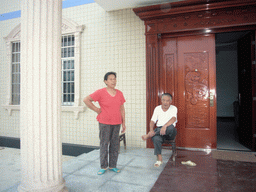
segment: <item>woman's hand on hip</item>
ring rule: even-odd
[[[101,108],[98,108],[94,111],[98,114],[102,113],[101,112]]]

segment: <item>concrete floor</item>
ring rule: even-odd
[[[121,173],[116,173],[108,171],[103,175],[96,175],[100,167],[99,150],[95,150],[89,153],[75,157],[69,156],[63,156],[63,176],[66,182],[66,186],[70,192],[99,191],[106,191],[117,192],[115,191],[129,192],[133,191],[146,192],[150,191],[163,170],[171,155],[171,151],[163,148],[163,165],[157,169],[153,166],[157,158],[153,154],[153,149],[133,148],[129,147],[126,151],[121,147],[117,168],[121,169]],[[9,192],[17,191],[17,187],[20,185],[21,177],[20,150],[12,148],[4,148],[0,150],[0,191]]]

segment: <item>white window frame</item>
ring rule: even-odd
[[[20,52],[20,41],[15,41],[17,42],[12,42],[12,62],[11,66],[12,70],[11,71],[12,75],[11,80],[12,88],[11,86],[12,92],[12,104],[15,105],[19,105],[20,99]],[[15,96],[16,94],[16,100],[15,98],[14,94]],[[17,49],[18,47],[18,51]]]
[[[61,80],[62,88],[62,106],[73,106],[74,104],[74,102],[70,101],[64,101],[64,94],[69,95],[71,96],[72,92],[70,87],[70,92],[66,93],[65,94],[64,89],[65,91],[64,86],[65,88],[64,83],[74,83],[74,87],[76,86],[75,81],[74,79],[73,81],[71,80],[67,81],[69,80],[64,81],[63,78],[64,80],[64,76],[65,72],[71,72],[70,75],[73,71],[73,74],[75,74],[75,67],[72,69],[63,69],[64,63],[66,62],[68,63],[70,61],[74,61],[74,59],[69,57],[67,58],[63,58],[62,61],[62,82]],[[71,76],[70,77],[71,79]]]
[[[71,92],[74,92],[74,96],[75,95],[75,91],[74,90],[72,91],[70,86],[69,88],[70,90],[71,91],[66,93],[64,92],[65,88],[68,89],[66,86],[63,86],[68,83],[74,83],[74,89],[76,85],[74,77],[75,73],[75,37],[73,34],[69,34],[67,35],[62,35],[62,41],[61,52],[62,74],[61,85],[62,83],[62,106],[73,106],[74,104],[74,102],[66,101],[64,101],[65,95],[67,96],[67,95],[71,96],[72,95]],[[63,39],[67,38],[67,43],[69,38],[70,37],[74,38],[74,44],[72,45],[64,45]],[[64,82],[65,77],[69,77],[69,80],[66,79]],[[73,68],[68,68],[69,65],[69,67],[73,66]],[[70,74],[68,75],[64,75],[65,73]],[[68,67],[64,69],[64,66]],[[72,71],[73,73],[73,79],[72,76]],[[65,54],[65,53],[67,53],[66,57]],[[71,51],[71,50],[73,49],[73,51]],[[71,64],[72,62],[73,64],[73,65]],[[70,50],[70,52],[68,51],[69,50]],[[70,79],[72,78],[73,80]],[[66,52],[65,50],[66,48]],[[73,52],[73,55],[72,53]]]
[[[80,81],[81,58],[80,60],[81,52],[81,34],[85,28],[84,25],[79,25],[76,23],[70,20],[71,19],[62,18],[62,35],[67,35],[71,34],[75,36],[75,57],[74,55],[75,63],[75,93],[74,104],[71,106],[61,106],[61,110],[65,112],[73,112],[74,114],[75,119],[79,119],[79,114],[80,112],[84,112],[85,108],[85,106],[81,105],[81,86]],[[7,93],[6,104],[2,106],[8,111],[9,115],[12,115],[12,111],[19,111],[20,109],[20,105],[12,105],[12,81],[11,77],[12,71],[12,43],[15,42],[20,41],[21,24],[19,24],[10,32],[8,36],[4,38],[6,43],[7,62],[9,67],[8,72],[9,76],[8,80]],[[61,62],[60,65],[62,64]]]

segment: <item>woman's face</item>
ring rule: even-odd
[[[115,88],[116,84],[116,79],[115,75],[112,74],[108,76],[107,80],[104,81],[106,85],[110,88]]]

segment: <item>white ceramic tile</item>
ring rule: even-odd
[[[20,182],[18,182],[13,185],[12,186],[12,187],[5,190],[3,191],[6,192],[17,192],[18,191],[18,187],[20,184]]]
[[[147,169],[139,167],[132,167],[126,166],[128,167],[123,168],[121,173],[120,174],[116,174],[111,180],[122,183],[125,183],[135,185],[147,186],[151,186],[151,188],[157,179],[160,173],[158,170],[154,171],[150,169]]]
[[[121,192],[119,191],[126,192],[144,192],[149,192],[152,187],[150,186],[144,186],[133,184],[123,183],[115,181],[109,180],[111,181],[108,181],[99,188],[99,191],[106,192]]]
[[[20,155],[20,149],[8,148],[5,147],[0,150],[0,191],[6,190],[7,189],[11,186],[13,186],[18,182],[20,181],[21,174]]]
[[[98,188],[105,183],[104,182],[104,181],[99,182],[99,178],[93,178],[85,176],[78,176],[72,175],[65,178],[66,186],[67,187],[69,192],[84,192],[89,191],[87,192],[94,191],[98,191]]]
[[[156,158],[152,156],[152,158],[147,158],[139,156],[135,156],[135,158],[126,166],[137,168],[135,167],[149,169],[155,169],[153,170],[157,169],[153,166],[156,161]],[[157,170],[159,170],[158,168]]]
[[[62,163],[64,164],[62,165],[63,169],[63,173],[70,174],[80,169],[85,166],[85,165],[90,163],[92,161],[82,161],[78,160],[75,158],[70,160]]]
[[[95,3],[88,4],[69,8],[63,10],[63,16],[76,22],[80,25],[85,25],[85,29],[82,34],[81,51],[81,104],[83,98],[97,89],[104,87],[103,78],[104,74],[108,71],[117,71],[118,79],[118,83],[117,87],[123,92],[127,102],[125,103],[127,124],[134,121],[135,117],[133,113],[137,108],[142,110],[138,111],[136,123],[129,127],[130,133],[127,137],[127,146],[146,147],[139,139],[131,140],[135,137],[139,138],[141,133],[135,130],[142,129],[146,130],[146,69],[144,23],[134,13],[131,9],[116,11],[110,13],[103,10],[100,6]],[[98,131],[98,124],[96,120],[96,114],[87,108],[84,113],[79,114],[79,119],[75,121],[73,113],[67,112],[62,112],[62,117],[61,121],[63,142],[68,143],[86,145],[99,146]],[[1,106],[5,104],[6,98],[7,74],[8,68],[7,64],[1,67],[0,76],[1,87],[0,94],[0,136],[19,137],[20,132],[19,125],[19,111],[14,111],[11,116]],[[20,18],[3,21],[0,24],[1,31],[0,42],[0,62],[6,64],[6,47],[3,37],[9,34],[11,30],[20,23]],[[1,8],[2,13],[15,10],[19,7],[16,0],[8,1],[7,6]],[[135,81],[137,81],[136,86],[133,86]],[[10,2],[14,2],[13,6]]]
[[[115,173],[109,170],[108,169],[104,175],[96,175],[100,168],[99,157],[99,150],[95,150],[89,153],[75,157],[63,162],[63,176],[66,182],[66,185],[70,192],[75,191],[75,192],[94,191],[137,191],[144,192],[149,191],[154,184],[164,167],[168,159],[170,152],[169,150],[163,150],[163,154],[164,164],[160,167],[156,169],[153,165],[156,158],[153,154],[153,149],[129,148],[127,150],[123,149],[120,150],[119,159],[117,165],[117,167],[121,169],[121,173]],[[3,190],[10,192],[16,191],[19,184],[20,176],[14,176],[19,174],[19,171],[12,169],[6,169],[6,172],[13,177],[2,187],[0,191]],[[6,155],[2,155],[1,157],[5,156],[8,160],[14,156],[19,157],[19,150],[10,150],[6,150]],[[5,163],[10,167],[19,167],[19,160],[14,162],[15,166],[10,164],[13,162]],[[2,181],[4,175],[0,174],[0,181]],[[0,163],[3,162],[3,158],[1,158]]]
[[[99,150],[94,150],[89,153],[85,153],[80,155],[76,157],[77,160],[84,161],[99,161],[100,154]]]

